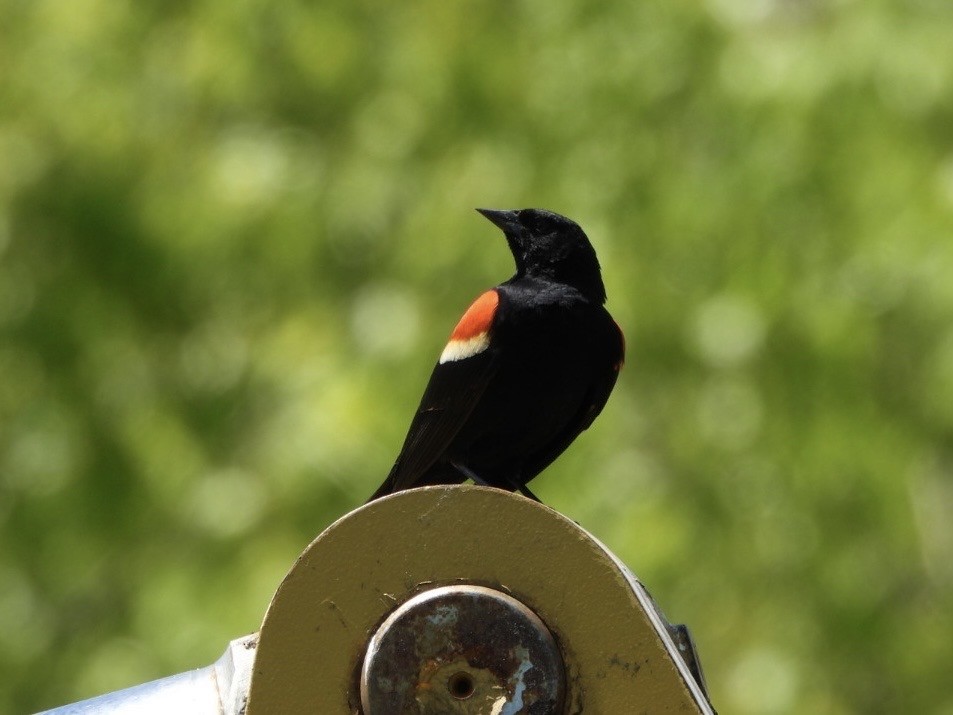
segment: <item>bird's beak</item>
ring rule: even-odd
[[[518,235],[520,226],[517,213],[511,210],[500,210],[484,209],[478,208],[477,211],[499,228],[507,235],[514,234]]]

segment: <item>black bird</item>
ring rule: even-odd
[[[516,263],[516,275],[478,297],[459,321],[437,363],[393,469],[370,500],[401,490],[425,485],[461,483],[468,478],[479,484],[518,491],[536,500],[525,484],[556,459],[602,410],[614,386],[625,355],[623,333],[603,306],[606,296],[597,256],[586,235],[573,220],[541,209],[506,210],[477,210],[503,231]]]

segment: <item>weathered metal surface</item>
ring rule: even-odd
[[[324,531],[303,553],[277,591],[263,623],[248,704],[247,715],[343,715],[361,712],[360,673],[367,642],[393,610],[427,588],[464,583],[486,585],[514,596],[537,614],[553,634],[565,663],[566,689],[562,713],[713,713],[704,694],[643,587],[606,548],[572,521],[536,502],[500,490],[464,485],[410,490],[379,499],[348,514]],[[447,676],[447,687],[481,687],[475,671],[469,684],[436,667],[430,677]]]
[[[707,687],[701,663],[694,640],[688,627],[684,624],[671,624],[665,623],[681,658],[685,663],[694,680],[707,699],[709,697]]]
[[[539,617],[521,602],[497,590],[470,584],[430,589],[407,601],[390,615],[372,637],[364,661],[361,682],[361,696],[365,715],[550,715],[561,711],[564,684],[564,671],[561,655],[551,634]]]
[[[308,547],[283,582],[271,604],[260,635],[235,640],[215,665],[51,710],[47,715],[144,715],[170,712],[179,715],[314,715],[388,715],[392,712],[530,714],[552,711],[546,683],[533,680],[544,673],[564,673],[563,691],[555,696],[555,713],[693,712],[711,715],[693,642],[683,626],[670,626],[637,578],[597,540],[568,519],[535,502],[499,490],[462,486],[425,488],[392,495],[354,511],[331,526]],[[400,623],[399,613],[408,613],[452,584],[474,594],[477,585],[491,586],[485,621],[466,615],[480,609],[465,600],[444,613],[459,631],[428,628]],[[376,700],[372,687],[361,705],[361,667],[369,640],[376,634],[368,672],[410,662],[413,698],[397,704]],[[405,626],[433,641],[423,649],[397,637]],[[521,623],[512,642],[505,628],[489,625]],[[522,651],[511,642],[530,643],[536,637],[540,649]],[[388,633],[397,641],[389,656],[385,654]]]

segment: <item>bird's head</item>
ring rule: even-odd
[[[529,208],[517,210],[476,209],[484,216],[503,231],[516,262],[517,277],[526,276],[552,279],[575,288],[588,298],[601,304],[605,302],[605,292],[599,263],[591,243],[581,228],[573,221],[563,216],[546,210]]]

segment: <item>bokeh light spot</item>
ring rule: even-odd
[[[766,715],[791,712],[796,692],[799,686],[800,675],[796,664],[788,654],[771,647],[766,646],[749,649],[735,665],[730,675],[729,685],[731,698],[736,708],[744,712],[759,713]]]
[[[409,353],[416,345],[419,331],[420,313],[417,299],[410,291],[397,286],[385,284],[373,284],[360,289],[352,304],[350,322],[352,334],[362,352],[368,356],[384,356],[390,358],[400,358]]]
[[[766,328],[763,316],[757,306],[745,298],[729,294],[724,294],[712,298],[700,305],[695,313],[692,329],[692,339],[703,360],[716,367],[727,367],[741,364],[756,356],[762,345]]]

